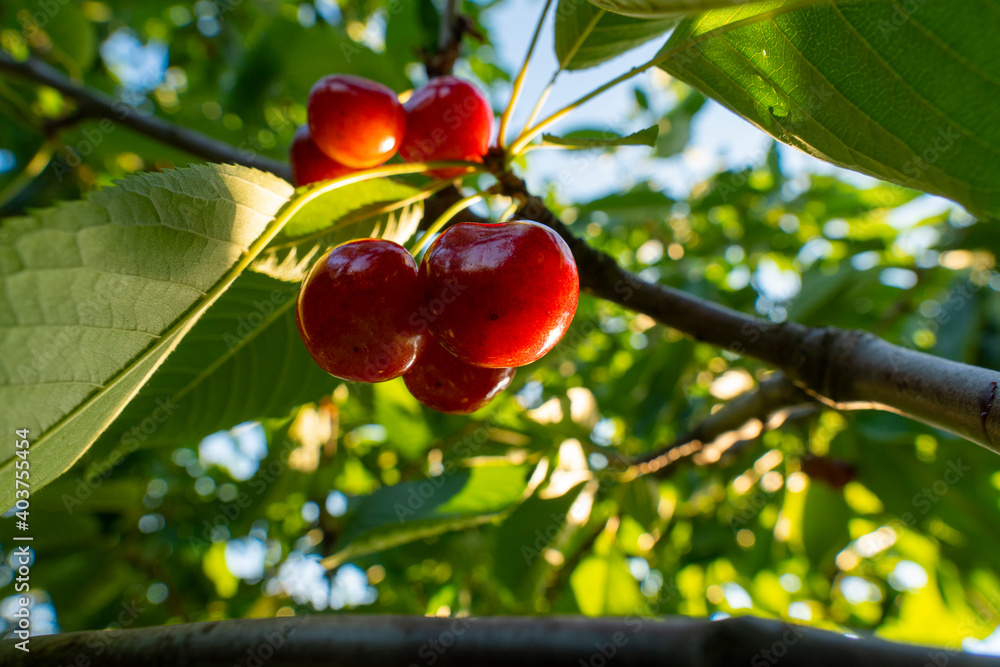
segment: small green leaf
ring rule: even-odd
[[[592,555],[583,559],[570,576],[570,585],[581,613],[587,616],[615,616],[634,615],[640,613],[645,607],[644,599],[640,591],[638,583],[631,573],[621,553],[615,550],[605,555]]]
[[[556,11],[555,26],[555,54],[562,68],[570,71],[586,69],[606,62],[666,33],[677,23],[676,18],[659,18],[652,20],[635,19],[604,11],[584,0],[560,0]]]
[[[543,135],[543,145],[558,146],[574,149],[583,149],[606,148],[621,146],[643,146],[654,147],[659,131],[659,126],[652,126],[627,136],[621,136],[608,131],[598,130],[583,130],[572,133],[564,137],[559,137],[547,134]]]
[[[530,491],[527,466],[484,465],[415,482],[408,482],[382,488],[361,499],[350,515],[338,544],[336,553],[325,561],[328,568],[359,556],[377,552],[430,536],[493,522],[513,510]],[[533,480],[541,475],[532,475]]]
[[[667,115],[659,123],[660,133],[656,143],[656,157],[668,158],[680,153],[686,148],[691,136],[691,128],[694,117],[702,108],[706,100],[705,96],[693,90],[685,95]],[[684,86],[689,92],[691,89],[678,83],[678,87]]]
[[[296,214],[252,266],[253,270],[287,281],[300,281],[316,259],[328,249],[354,238],[377,237],[403,244],[415,232],[423,213],[423,203],[421,190],[411,185],[388,179],[374,179],[349,185],[327,193],[308,203]]]

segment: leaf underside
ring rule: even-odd
[[[6,406],[0,419],[4,432],[30,430],[33,489],[45,484],[74,463],[130,400],[199,317],[237,275],[253,246],[294,191],[290,185],[271,174],[229,165],[206,165],[132,177],[77,202],[65,203],[24,217],[5,220],[0,228],[0,401]],[[1,505],[13,503],[13,439],[0,443]]]
[[[983,108],[1000,108],[1000,59],[996,59],[996,35],[1000,33],[1000,0],[980,0],[970,3],[924,3],[910,13],[894,2],[822,3],[777,15],[765,14],[763,20],[696,42],[721,26],[792,4],[771,2],[714,11],[682,22],[663,49],[679,51],[663,64],[664,69],[732,109],[776,138],[821,159],[905,186],[954,199],[979,216],[994,217],[1000,214],[1000,125]]]

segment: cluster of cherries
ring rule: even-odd
[[[398,153],[407,162],[462,160],[481,162],[487,150],[495,116],[487,99],[473,84],[453,76],[444,76],[433,79],[419,89],[402,105],[392,90],[382,84],[353,75],[330,75],[319,80],[312,88],[307,105],[308,123],[298,128],[290,150],[290,159],[295,183],[301,185],[336,178],[384,163]],[[430,173],[445,178],[460,175],[463,169],[439,170]]]
[[[465,414],[483,407],[512,382],[515,367],[533,362],[551,350],[568,329],[576,309],[579,290],[577,268],[566,242],[549,228],[529,220],[499,224],[462,223],[452,226],[433,243],[419,266],[402,246],[387,240],[361,239],[339,245],[312,267],[302,285],[297,304],[297,321],[301,336],[315,361],[330,374],[352,381],[379,382],[402,376],[409,391],[424,405],[445,413]]]
[[[446,230],[430,247],[419,265],[400,244],[380,239],[357,239],[335,247],[312,267],[300,289],[296,312],[299,331],[313,359],[330,374],[350,381],[381,382],[402,376],[410,392],[424,405],[446,413],[465,414],[483,407],[512,382],[515,367],[534,362],[554,347],[569,327],[577,306],[579,286],[576,264],[565,241],[547,227],[529,220],[498,224],[459,223]],[[383,163],[397,153],[407,162],[458,160],[481,161],[489,146],[494,117],[486,98],[472,85],[451,75],[433,79],[401,105],[393,92],[381,84],[353,76],[335,75],[322,78],[312,89],[307,106],[308,124],[298,129],[291,150],[291,164],[298,185],[335,178]],[[463,173],[461,168],[431,172],[445,179]]]

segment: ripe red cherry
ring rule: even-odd
[[[408,370],[416,358],[424,339],[421,323],[414,317],[422,303],[422,292],[415,261],[403,247],[390,241],[375,239],[360,239],[338,246],[313,266],[303,282],[298,298],[296,314],[300,334],[314,360],[327,372],[342,379],[363,382],[380,382],[400,376]]]
[[[494,115],[488,100],[475,86],[468,82],[453,76],[443,76],[434,79],[416,91],[404,105],[407,115],[407,131],[399,152],[405,161],[414,162],[449,160],[467,160],[481,162],[488,148],[494,120]],[[448,177],[460,175],[464,171],[457,169],[431,172],[439,176]]]
[[[308,122],[312,136],[317,145],[327,156],[346,166],[357,169],[369,168],[383,163],[395,154],[405,134],[406,115],[395,93],[386,86],[364,78],[348,75],[330,75],[319,80],[312,88],[307,103]]]
[[[296,131],[290,149],[290,164],[295,185],[300,186],[315,182],[333,179],[353,172],[354,170],[333,160],[321,151],[312,139],[308,125],[302,125]]]
[[[431,333],[453,354],[474,365],[492,368],[515,367],[533,362],[553,348],[569,327],[578,303],[579,285],[577,268],[568,245],[552,229],[531,221],[517,221],[503,224],[460,223],[450,228],[438,238],[425,255],[421,269],[427,303],[421,312]]]
[[[509,386],[515,374],[514,368],[485,368],[471,365],[454,356],[434,340],[429,340],[414,364],[404,376],[404,381],[411,394],[425,406],[441,412],[453,414],[469,414],[485,406],[499,393]]]

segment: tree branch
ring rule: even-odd
[[[699,455],[704,459],[702,463],[713,463],[725,454],[729,454],[742,443],[752,441],[765,431],[778,427],[788,419],[796,410],[815,405],[816,400],[781,373],[762,382],[756,389],[737,396],[708,417],[691,431],[678,437],[667,447],[645,453],[633,459],[633,464],[626,473],[627,478],[650,474],[665,476],[680,461]]]
[[[776,367],[816,399],[836,409],[882,408],[952,432],[1000,454],[1000,409],[993,410],[1000,382],[1000,372],[952,361],[893,345],[867,332],[827,327],[809,327],[792,322],[774,324],[662,285],[647,282],[619,266],[609,255],[594,249],[575,236],[539,198],[529,194],[523,181],[510,173],[500,175],[503,193],[522,202],[518,214],[550,226],[568,242],[579,268],[582,290],[646,315],[697,340],[758,359]]]
[[[476,27],[471,19],[460,12],[460,0],[445,0],[445,5],[440,17],[440,28],[437,49],[432,53],[424,52],[423,57],[426,71],[429,78],[452,74],[455,63],[459,56],[463,35],[468,34],[481,41],[485,41],[485,37]]]
[[[836,409],[866,407],[892,411],[952,432],[1000,453],[1000,410],[994,410],[1000,379],[999,372],[939,358],[893,345],[869,333],[828,327],[808,327],[792,322],[774,324],[665,286],[646,282],[621,267],[610,256],[592,248],[578,238],[538,198],[529,194],[522,179],[502,171],[503,157],[500,153],[487,156],[487,162],[501,165],[495,169],[505,194],[521,201],[520,214],[550,226],[569,243],[580,270],[581,287],[590,293],[651,317],[691,337],[772,364],[818,400]],[[36,58],[21,62],[0,51],[0,72],[18,75],[52,87],[77,101],[80,115],[111,119],[144,134],[211,161],[228,162],[266,170],[288,179],[291,175],[287,163],[263,157],[151,116],[145,116],[103,94],[73,81]],[[460,18],[455,22],[457,34],[468,30]]]
[[[458,6],[461,0],[445,0],[445,5],[440,17],[439,35],[438,42],[438,51],[441,52],[447,51],[456,41],[460,41],[460,34],[458,40],[455,39],[455,26],[458,13]]]
[[[774,664],[780,658],[784,667],[899,667],[928,664],[956,667],[996,667],[999,659],[935,648],[894,643],[872,638],[849,638],[837,633],[748,616],[712,621],[676,617],[661,621],[633,616],[627,618],[533,617],[449,618],[375,615],[319,615],[315,616],[230,620],[123,630],[80,632],[32,637],[28,654],[15,648],[15,638],[0,641],[0,662],[10,667],[44,664],[99,664],[103,667],[160,667],[210,667],[233,664],[264,664],[270,667],[394,667],[411,664],[447,666],[507,667],[514,664],[524,667],[572,667],[610,663],[635,666],[722,667],[744,664]]]
[[[125,104],[71,79],[42,61],[34,57],[19,62],[0,49],[0,72],[18,76],[50,87],[76,101],[78,112],[70,117],[75,121],[90,118],[106,118],[157,140],[213,162],[238,164],[270,172],[288,180],[292,177],[287,163],[262,156],[250,150],[243,150],[205,135],[170,123],[153,116],[144,115]],[[66,127],[64,122],[59,127]]]

